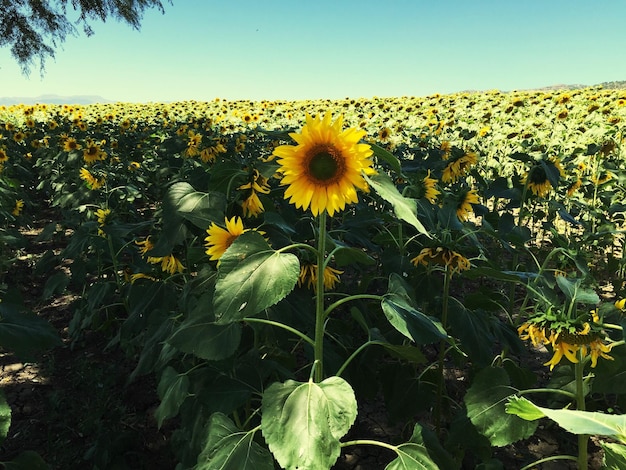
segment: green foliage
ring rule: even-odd
[[[344,436],[355,421],[357,413],[357,405],[353,390],[347,382],[339,377],[329,377],[320,383],[308,382],[303,383],[290,380],[283,383],[273,383],[263,394],[261,427],[263,435],[276,459],[283,468],[292,469],[304,468],[321,470],[330,468],[340,455],[340,438]]]
[[[299,276],[300,268],[298,258],[294,255],[273,250],[258,232],[247,232],[238,237],[220,259],[214,304],[217,324],[228,324],[256,314],[280,301],[294,288]]]
[[[527,438],[533,434],[538,424],[525,421],[513,415],[507,417],[504,413],[508,398],[515,394],[515,390],[511,388],[509,378],[504,368],[494,367],[488,367],[479,372],[474,379],[464,398],[468,417],[481,434],[488,438],[493,446],[502,447],[519,440]]]

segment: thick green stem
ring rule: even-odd
[[[586,410],[584,387],[584,359],[581,348],[577,354],[578,362],[574,364],[575,371],[576,393],[576,398],[577,410],[582,411]],[[578,470],[586,470],[588,467],[588,449],[587,451],[589,435],[584,434],[578,434]]]
[[[436,433],[440,435],[442,401],[444,392],[444,363],[446,351],[446,340],[442,339],[439,344],[438,363],[438,377],[436,401],[434,412],[434,418]],[[444,275],[444,282],[442,304],[442,308],[441,323],[444,330],[447,330],[447,323],[449,299],[449,295],[450,283],[452,275],[452,271],[449,266],[446,265]]]
[[[315,339],[314,350],[315,372],[315,382],[321,382],[323,379],[323,352],[324,330],[325,317],[324,316],[324,299],[325,295],[324,288],[325,247],[326,237],[326,221],[327,213],[324,211],[319,214],[318,219],[319,227],[317,245],[317,273],[316,296]]]

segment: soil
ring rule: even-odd
[[[71,343],[67,327],[72,317],[72,304],[77,298],[76,293],[66,293],[41,301],[45,280],[34,275],[33,268],[36,260],[48,250],[60,251],[64,243],[63,237],[53,242],[38,241],[39,229],[53,218],[23,232],[29,247],[9,271],[10,288],[19,289],[28,307],[53,325],[62,337],[63,345],[41,355],[36,362],[22,363],[10,354],[0,352],[0,384],[12,411],[11,425],[8,436],[0,448],[0,461],[7,461],[28,450],[38,452],[51,470],[96,469],[173,470],[177,463],[168,441],[175,426],[167,423],[160,430],[153,415],[159,403],[154,376],[144,376],[128,384],[128,377],[136,365],[115,347],[107,347],[108,338],[100,332],[85,332],[80,341]],[[495,450],[495,457],[504,463],[504,469],[517,469],[537,459],[563,452],[573,453],[574,438],[551,427],[540,428],[530,440]],[[352,439],[375,439],[390,442],[404,430],[388,422],[383,400],[371,400],[360,404],[358,417],[347,438]],[[369,446],[354,446],[345,449],[334,468],[338,470],[381,470],[395,457],[392,451]],[[590,448],[590,469],[600,468],[602,459],[600,448],[592,442]],[[562,460],[535,467],[550,470],[568,469],[576,467]],[[459,378],[452,375],[448,378],[451,387],[459,386]],[[546,361],[538,351],[537,365]],[[475,468],[472,463],[464,463],[464,468]]]

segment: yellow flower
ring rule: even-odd
[[[98,179],[93,176],[89,171],[89,170],[83,167],[79,172],[80,178],[86,182],[88,187],[92,190],[96,190],[103,186],[105,182],[105,178]]]
[[[77,143],[76,139],[72,137],[67,137],[63,142],[63,150],[66,152],[70,152],[75,150],[79,150],[82,148],[80,144]]]
[[[612,345],[607,345],[599,338],[596,339],[588,344],[590,351],[589,355],[591,358],[591,367],[595,368],[597,364],[597,358],[601,357],[608,360],[612,360],[615,359],[607,354],[612,350]]]
[[[174,256],[170,254],[162,257],[161,262],[161,268],[163,272],[169,272],[170,274],[181,273],[185,268],[179,260]]]
[[[519,327],[518,328],[518,334],[522,340],[526,340],[530,339],[532,343],[535,347],[542,345],[546,345],[550,343],[550,341],[546,335],[545,328],[533,323],[526,322]]]
[[[336,212],[344,209],[346,204],[358,202],[356,187],[367,192],[368,187],[363,175],[373,173],[371,156],[373,152],[370,146],[358,142],[366,133],[363,129],[351,128],[342,131],[343,116],[339,116],[335,122],[331,123],[332,116],[327,112],[323,118],[314,118],[307,114],[306,122],[300,133],[289,134],[299,145],[281,145],[274,149],[273,154],[279,157],[280,171],[283,176],[280,184],[288,186],[285,192],[285,199],[289,199],[296,207],[306,210],[310,207],[312,214],[316,216],[325,211],[331,216]]]
[[[421,188],[422,189],[421,193],[422,193],[420,197],[422,197],[426,199],[433,204],[435,204],[437,197],[441,192],[436,188],[437,180],[430,177],[430,170],[428,170],[427,176],[423,178]]]
[[[249,196],[242,201],[242,205],[243,211],[245,217],[255,217],[264,212],[264,207],[257,194],[255,191],[252,191]]]
[[[317,291],[318,268],[317,264],[310,264],[309,263],[301,265],[298,281],[298,286],[302,286],[306,283],[307,287]],[[336,284],[340,282],[339,275],[343,273],[343,272],[330,267],[326,266],[323,273],[323,283],[325,289],[335,289]]]
[[[87,145],[83,153],[83,157],[86,163],[91,164],[97,161],[106,159],[107,154],[101,150],[100,146],[93,141],[88,139]]]
[[[147,279],[152,281],[156,281],[157,279],[153,277],[143,273],[135,273],[137,274],[133,274],[130,276],[130,280],[131,284],[138,280],[139,279]]]
[[[19,216],[21,213],[24,205],[24,201],[20,199],[18,200],[16,200],[15,206],[13,210],[12,211],[12,215],[17,216]]]
[[[470,269],[471,265],[469,260],[459,253],[444,247],[431,248],[427,247],[422,249],[418,255],[410,260],[416,267],[420,264],[427,266],[431,264],[448,267],[452,273],[464,271]]]
[[[559,363],[564,355],[570,362],[574,363],[578,363],[577,353],[581,346],[577,344],[570,344],[564,341],[559,341],[557,340],[554,345],[554,354],[552,358],[547,362],[543,364],[547,366],[549,365],[551,371]]]
[[[531,168],[528,173],[523,179],[523,184],[526,184],[533,194],[540,197],[544,197],[548,194],[552,187],[552,186],[543,167],[536,165]]]
[[[139,250],[144,257],[146,254],[154,248],[154,244],[150,241],[150,236],[148,236],[145,240],[141,241],[135,241],[135,244],[139,246]]]
[[[210,260],[219,260],[224,253],[239,235],[249,230],[250,229],[244,229],[242,221],[240,217],[233,217],[229,220],[225,218],[226,229],[220,227],[213,222],[207,230],[208,235],[205,239],[207,249],[206,254],[210,256]]]
[[[579,177],[578,179],[569,185],[567,189],[567,196],[570,197],[582,186],[582,181]]]
[[[5,149],[0,148],[0,164],[3,163],[4,163],[8,160],[8,156]]]
[[[133,161],[128,165],[128,169],[131,171],[134,171],[140,168],[141,164],[135,161]]]
[[[99,209],[95,212],[96,218],[97,216],[97,221],[100,227],[104,226],[107,218],[111,211],[110,209]]]
[[[449,162],[443,171],[442,180],[445,183],[457,181],[460,177],[465,175],[469,171],[471,167],[477,163],[478,157],[474,152],[468,152],[463,155]]]
[[[625,310],[626,308],[626,297],[625,299],[617,300],[614,305],[619,310]]]
[[[458,199],[456,213],[458,218],[462,221],[466,221],[473,212],[472,204],[478,204],[479,200],[478,196],[473,189],[464,192],[460,194]]]

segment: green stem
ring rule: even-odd
[[[582,353],[582,349],[579,349],[577,354],[578,362],[574,364],[576,388],[576,398],[577,410],[581,411],[585,411],[586,408],[583,382],[584,378],[584,358]],[[587,451],[589,435],[584,434],[578,434],[578,470],[586,470],[588,467],[588,449]]]
[[[323,352],[324,330],[324,277],[326,230],[326,210],[319,214],[318,219],[319,227],[317,245],[317,277],[316,300],[315,334],[314,345],[315,377],[315,382],[321,382],[323,379]]]
[[[354,294],[356,295],[351,295],[341,299],[335,302],[327,307],[324,313],[324,318],[327,318],[333,310],[343,304],[353,300],[363,299],[367,299],[376,300],[382,301],[384,297],[382,296],[370,294]]]
[[[250,323],[259,323],[266,324],[278,327],[286,330],[294,334],[312,346],[316,343],[309,337],[298,330],[291,327],[285,324],[265,319],[251,317],[247,317],[242,320]]]
[[[441,411],[444,389],[444,363],[446,352],[446,340],[442,339],[439,344],[438,365],[438,377],[436,401],[434,413],[435,428],[438,435],[440,434],[441,418]],[[444,280],[442,306],[442,310],[441,323],[444,330],[447,330],[447,322],[449,299],[450,282],[452,276],[452,272],[447,264],[444,273]]]
[[[341,376],[341,375],[353,359],[361,352],[367,347],[371,345],[384,345],[388,343],[381,341],[372,340],[367,342],[363,344],[353,352],[337,371],[336,376]]]
[[[372,445],[385,448],[392,450],[397,453],[397,448],[396,446],[379,441],[365,439],[361,439],[357,440],[339,443],[341,448],[356,445]]]
[[[527,389],[517,392],[517,395],[522,396],[527,394],[536,393],[553,393],[562,395],[566,396],[571,399],[576,399],[576,394],[565,390],[560,389],[544,388],[538,389]]]
[[[524,466],[519,470],[529,470],[537,468],[537,465],[547,462],[559,460],[571,460],[575,461],[578,459],[574,456],[566,455],[555,455],[557,456],[552,456],[540,459],[531,463],[531,464]]]

